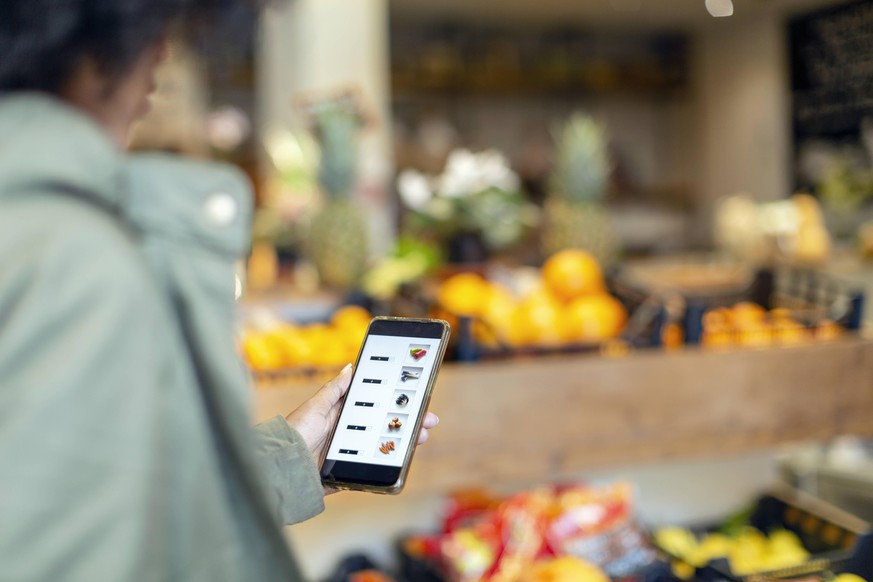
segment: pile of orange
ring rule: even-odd
[[[813,328],[808,328],[792,316],[790,309],[776,308],[769,311],[754,303],[742,302],[730,307],[715,308],[707,311],[703,317],[702,345],[713,348],[734,346],[757,347],[766,347],[774,345],[794,345],[814,340],[823,341],[834,339],[840,335],[842,330],[838,324],[829,320],[823,320]]]
[[[592,256],[584,251],[567,249],[552,255],[543,265],[538,286],[521,297],[516,296],[504,287],[473,273],[458,274],[444,281],[439,288],[437,298],[441,307],[453,315],[475,318],[477,338],[487,344],[500,344],[514,346],[556,346],[569,344],[598,343],[617,337],[623,330],[627,320],[627,313],[623,305],[608,293],[600,266]]]
[[[338,366],[354,361],[372,316],[367,310],[356,306],[344,306],[336,311],[328,324],[312,324],[304,326],[287,323],[278,323],[265,330],[246,330],[241,340],[241,348],[244,358],[254,371],[274,371],[294,367],[321,367]]]

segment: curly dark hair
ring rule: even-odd
[[[29,90],[58,93],[83,58],[91,58],[109,79],[121,78],[146,48],[163,36],[175,25],[188,33],[202,29],[207,21],[214,24],[239,12],[256,10],[256,0],[1,0],[0,5],[0,93],[12,91]]]

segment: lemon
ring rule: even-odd
[[[441,306],[455,315],[473,317],[479,316],[483,311],[490,294],[490,284],[482,277],[472,273],[462,273],[450,277],[440,285],[438,292],[438,300]]]
[[[543,265],[542,274],[546,287],[556,296],[564,301],[569,301],[582,296],[603,292],[605,288],[602,271],[596,259],[587,252],[576,249],[565,249],[554,254]]]
[[[618,300],[607,294],[598,294],[579,298],[571,302],[563,312],[560,322],[560,334],[565,341],[572,342],[600,342],[617,337],[624,328],[628,317],[625,308]]]

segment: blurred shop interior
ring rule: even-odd
[[[513,526],[557,554],[585,559],[616,579],[658,563],[677,576],[730,580],[828,558],[827,566],[802,570],[825,581],[839,574],[873,515],[873,347],[868,299],[873,283],[873,1],[831,0],[288,0],[268,6],[259,17],[243,12],[232,35],[204,54],[174,45],[149,117],[138,126],[133,149],[173,151],[235,163],[252,178],[257,197],[251,256],[239,269],[239,346],[254,376],[257,421],[291,410],[356,355],[371,315],[441,317],[453,323],[453,341],[431,403],[443,422],[415,458],[407,489],[399,498],[347,492],[329,498],[324,515],[287,530],[308,577],[339,580],[357,559],[375,580],[560,579],[510,577],[510,567],[532,569],[536,552],[526,554],[500,536]],[[794,532],[804,547],[781,562],[719,562],[690,555],[704,545],[700,527],[728,529],[776,504],[781,521],[766,525]],[[556,530],[518,524],[564,515]]]

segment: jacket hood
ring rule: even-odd
[[[0,97],[0,194],[0,198],[34,189],[57,188],[78,191],[114,208],[121,206],[125,190],[123,182],[122,164],[124,157],[100,127],[93,121],[60,99],[38,93],[25,93]]]
[[[210,162],[194,161],[163,154],[128,155],[120,151],[96,123],[62,100],[38,93],[25,93],[0,98],[0,199],[36,192],[72,193],[107,208],[138,230],[229,255],[239,256],[249,248],[252,214],[252,192],[248,178],[233,166]]]

